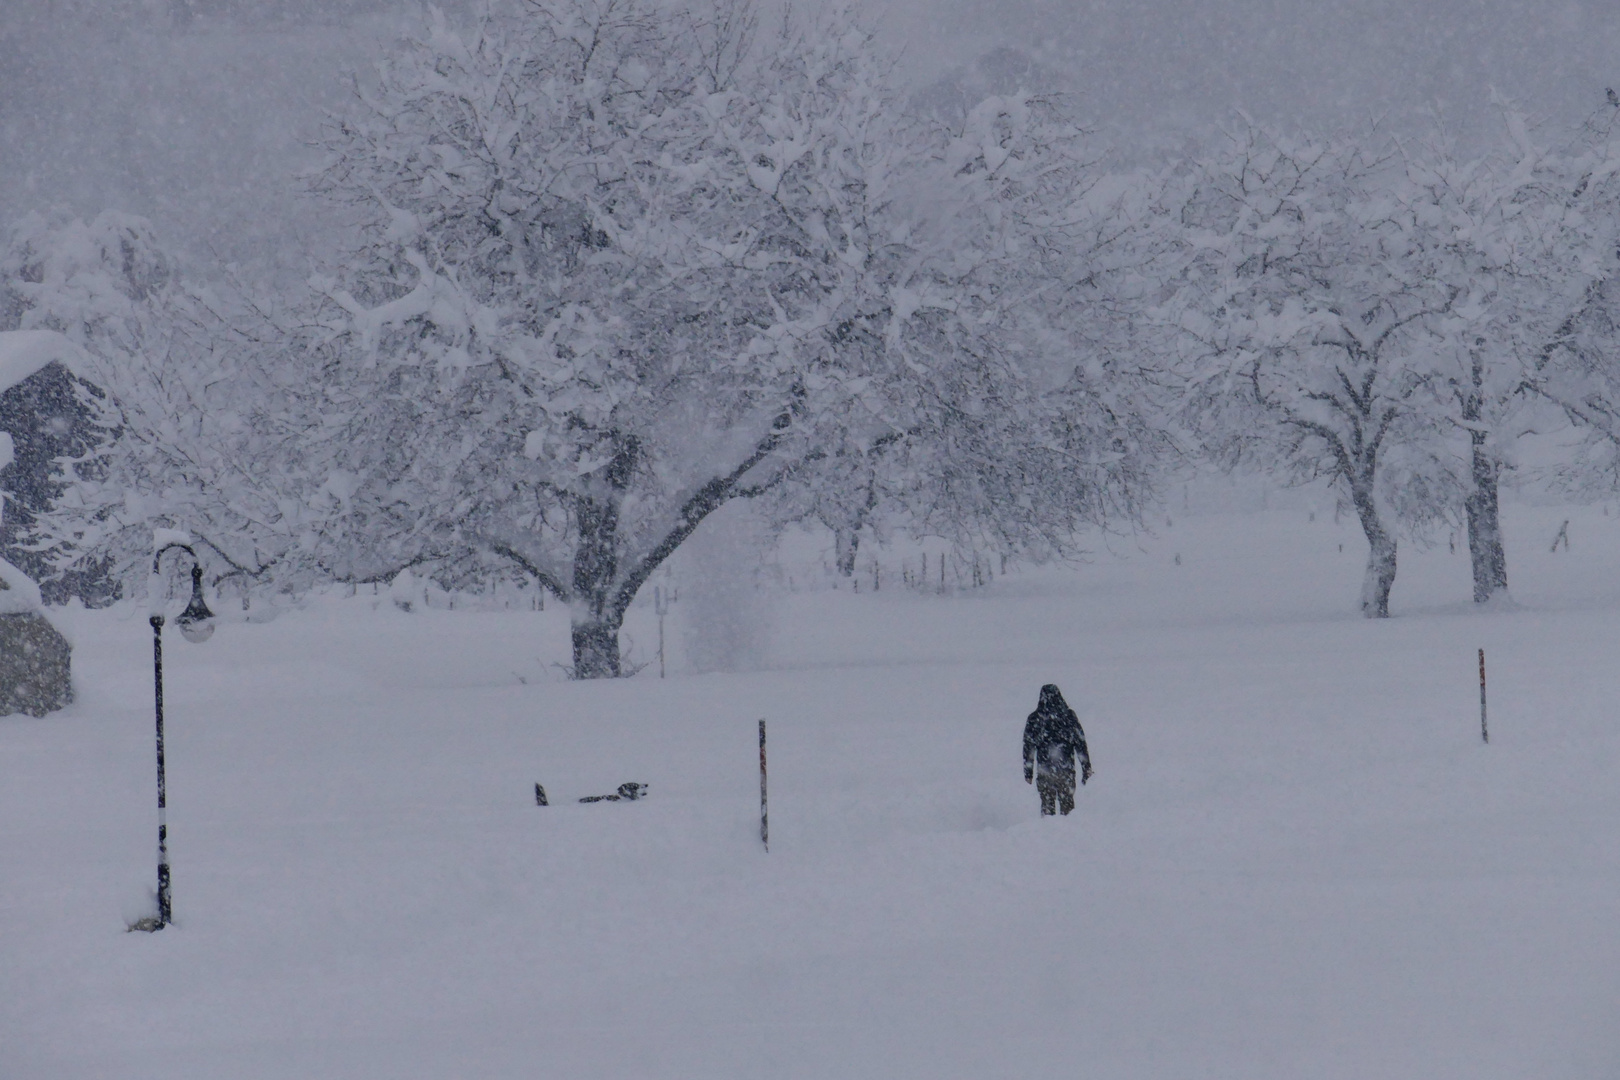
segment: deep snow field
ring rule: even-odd
[[[1620,519],[1590,508],[1508,506],[1506,520],[1515,606],[1472,612],[1466,551],[1403,549],[1391,620],[1371,623],[1353,614],[1365,548],[1351,521],[1298,511],[1182,517],[1079,568],[1030,570],[952,595],[805,589],[781,597],[762,671],[720,673],[570,684],[552,666],[567,658],[564,612],[398,611],[385,597],[325,598],[265,624],[227,623],[202,647],[166,635],[169,812],[176,925],[156,935],[124,932],[152,903],[155,832],[149,633],[141,608],[58,613],[74,640],[78,703],[54,717],[0,719],[0,1076],[3,1080],[605,1078],[1243,1078],[1588,1078],[1620,1075]],[[1097,772],[1072,817],[1042,821],[1019,763],[1021,724],[1045,681],[1059,683],[1085,723]],[[758,844],[757,718],[770,718],[771,851]],[[1479,742],[1476,648],[1489,658],[1491,745]],[[645,802],[577,805],[629,779],[651,784]],[[630,633],[646,660],[651,611],[638,608]],[[1571,549],[1547,551],[1567,516]],[[543,781],[555,805],[535,807],[533,782]]]

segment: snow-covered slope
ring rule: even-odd
[[[1472,613],[1465,551],[1406,552],[1387,623],[1352,615],[1364,551],[1351,522],[1297,512],[1183,519],[1080,570],[1027,572],[949,599],[902,590],[794,593],[785,599],[766,671],[569,684],[551,668],[568,650],[565,612],[400,611],[386,598],[329,599],[265,625],[225,625],[207,646],[166,649],[169,804],[176,926],[154,935],[122,931],[148,905],[154,841],[148,632],[143,611],[69,612],[81,698],[66,714],[0,720],[0,1073],[11,1078],[448,1078],[452,1077],[835,1078],[1546,1078],[1608,1075],[1620,1067],[1620,926],[1613,909],[1620,890],[1620,665],[1620,520],[1586,510],[1508,508],[1509,559],[1518,609]],[[1072,818],[1042,821],[1018,767],[1020,725],[1044,681],[1059,682],[1085,722],[1098,772]],[[758,847],[756,719],[770,718],[771,853]],[[1490,661],[1491,745],[1479,744],[1476,649]],[[645,802],[577,805],[630,779],[652,786]],[[635,612],[642,657],[655,633],[649,612]],[[1567,516],[1571,550],[1546,550]],[[538,780],[555,805],[533,805]]]

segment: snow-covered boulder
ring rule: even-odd
[[[0,559],[0,716],[21,713],[39,717],[67,706],[72,701],[71,668],[71,645],[42,613],[38,586],[18,569]]]

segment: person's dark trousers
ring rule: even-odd
[[[1036,778],[1036,784],[1041,804],[1041,812],[1043,816],[1052,816],[1060,810],[1062,814],[1067,815],[1074,809],[1075,787],[1075,773],[1071,771],[1049,772],[1041,771]]]

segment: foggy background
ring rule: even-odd
[[[1543,118],[1567,123],[1602,105],[1604,86],[1620,81],[1620,8],[1594,2],[1515,3],[1510,0],[1350,0],[1312,4],[1290,0],[874,0],[870,10],[903,53],[903,75],[914,90],[975,67],[976,82],[1058,86],[1078,94],[1085,112],[1123,156],[1140,156],[1216,126],[1240,106],[1261,121],[1322,127],[1364,123],[1376,116],[1415,130],[1437,110],[1465,142],[1489,132],[1493,87]],[[317,132],[323,110],[342,105],[342,69],[360,65],[423,8],[405,0],[5,0],[0,5],[0,224],[56,205],[83,216],[110,207],[148,216],[194,266],[222,261],[301,274],[326,235],[314,208],[299,198],[291,178],[313,158],[305,143]],[[471,5],[449,0],[452,13]]]

